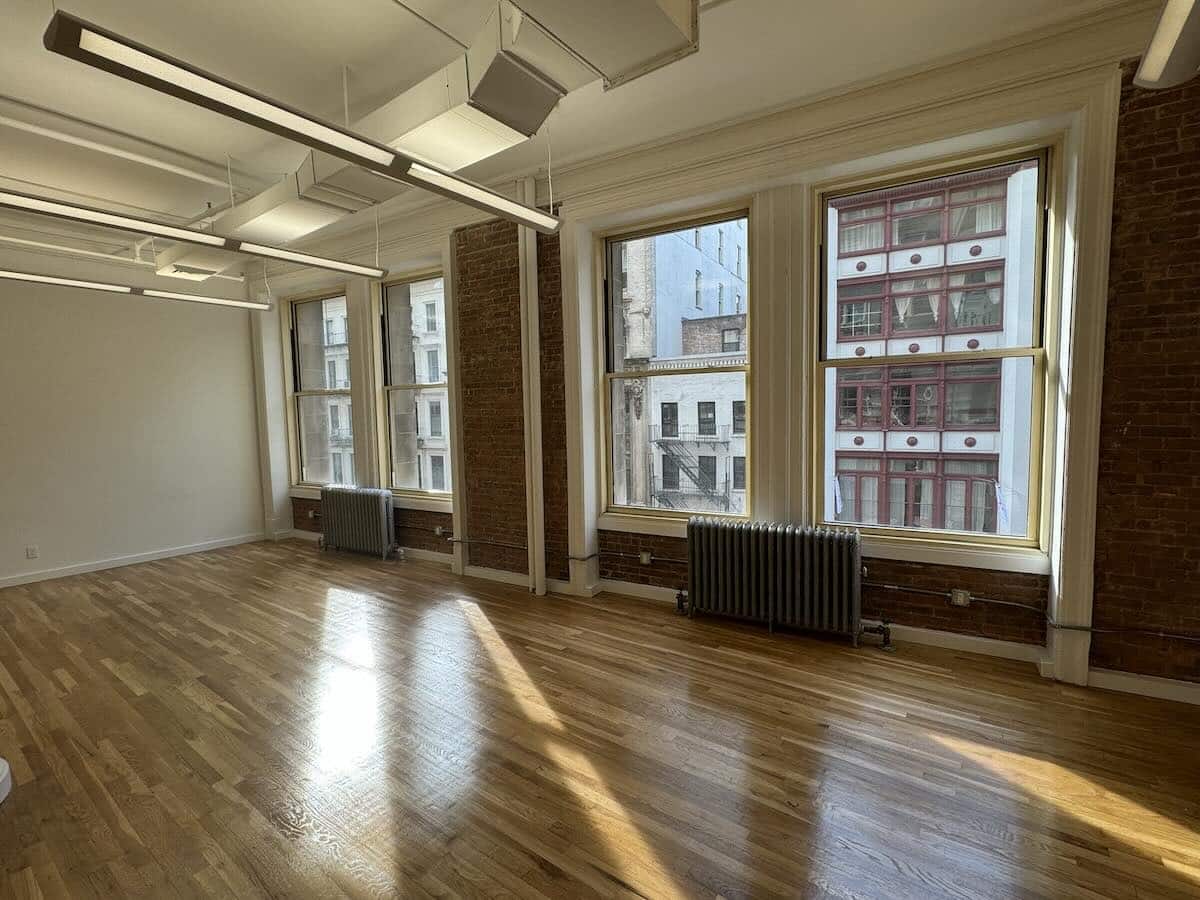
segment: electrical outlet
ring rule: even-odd
[[[445,533],[444,527],[439,525],[440,526],[435,526],[434,530],[435,536],[442,537]]]
[[[652,561],[652,555],[650,551],[641,551],[639,554],[639,560],[641,565],[650,565]]]
[[[950,593],[950,605],[958,607],[969,607],[971,603],[972,597],[970,591],[963,589],[952,589]]]
[[[25,548],[25,555],[27,559],[35,559],[39,558],[40,552],[38,545],[30,545]]]

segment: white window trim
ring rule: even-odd
[[[448,273],[449,268],[444,258],[441,266],[414,268],[401,275],[392,276],[378,285],[372,309],[372,360],[378,386],[372,404],[376,419],[375,432],[380,464],[378,485],[390,487],[394,506],[407,509],[453,513],[455,509],[454,498],[455,483],[458,477],[456,449],[461,435],[454,423],[456,380],[454,376],[454,351],[451,346],[454,318],[451,299],[452,280]],[[383,314],[387,288],[392,285],[432,280],[440,277],[443,282],[443,322],[446,333],[446,352],[444,361],[439,351],[439,364],[447,373],[446,381],[423,385],[388,386],[383,353]],[[391,488],[388,397],[388,387],[406,389],[425,387],[444,387],[447,393],[441,409],[442,429],[441,436],[448,441],[447,455],[451,471],[450,483],[445,491]]]
[[[804,186],[845,175],[990,150],[1013,143],[1060,141],[1063,151],[1066,232],[1073,238],[1050,282],[1062,292],[1063,328],[1048,332],[1045,343],[1063,346],[1063,393],[1071,398],[1071,410],[1057,408],[1047,426],[1055,456],[1046,486],[1051,514],[1043,547],[1019,552],[988,548],[953,553],[953,565],[1015,571],[1050,571],[1051,614],[1067,624],[1090,625],[1100,380],[1086,377],[1102,358],[1116,122],[1120,85],[1117,61],[1130,51],[1114,22],[1094,35],[1078,34],[944,66],[933,72],[868,88],[845,102],[835,99],[765,120],[755,134],[724,134],[699,155],[682,143],[641,156],[632,154],[590,173],[589,190],[563,203],[562,257],[569,450],[571,588],[585,593],[599,588],[598,528],[680,535],[681,524],[602,512],[604,442],[591,423],[599,423],[597,385],[603,332],[596,299],[601,291],[592,245],[595,234],[651,215],[682,212],[736,194],[751,176],[766,187],[755,196],[749,271],[757,296],[790,296],[811,274],[797,257],[815,223]],[[750,337],[759,371],[790,372],[786,389],[771,397],[757,380],[750,391],[757,408],[751,484],[775,470],[773,489],[750,503],[754,519],[807,521],[811,474],[786,465],[813,445],[809,425],[789,415],[789,405],[808,410],[812,397],[804,365],[790,348],[813,345],[816,326],[815,303],[788,314],[759,303]],[[1087,632],[1056,632],[1051,643],[1055,676],[1086,684]],[[868,553],[904,553],[906,559],[947,564],[947,545],[891,545],[868,543]]]

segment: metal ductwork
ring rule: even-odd
[[[696,50],[697,0],[501,0],[465,53],[353,125],[356,132],[453,172],[515,146],[535,135],[560,99],[569,92],[600,78],[611,88]],[[299,169],[275,185],[215,219],[212,226],[218,233],[264,242],[289,243],[347,216],[396,196],[409,188],[319,151],[310,151]],[[158,254],[158,273],[196,280],[242,266],[245,257],[178,245]]]

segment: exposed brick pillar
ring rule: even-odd
[[[474,543],[467,545],[466,564],[528,574],[524,429],[522,384],[520,272],[517,225],[502,221],[490,221],[457,230],[454,235],[455,278],[462,443],[465,537],[473,541],[492,541],[498,544]]]
[[[1115,177],[1102,408],[1097,509],[1093,623],[1096,628],[1127,628],[1200,634],[1200,78],[1171,90],[1147,91],[1132,86],[1136,60],[1123,66]],[[1200,644],[1137,634],[1105,634],[1093,634],[1090,663],[1096,667],[1200,681]]]
[[[540,311],[541,378],[541,399],[546,569],[547,578],[569,581],[567,449],[562,294],[560,262],[560,241],[558,236],[538,235],[538,287]]]

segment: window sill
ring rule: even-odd
[[[1050,572],[1049,556],[1038,548],[990,546],[863,534],[863,556],[867,559],[885,559],[1017,573],[1046,574]],[[599,530],[679,538],[687,538],[687,517],[632,514],[609,511],[598,516]],[[740,517],[730,517],[737,522]]]
[[[451,514],[453,510],[452,500],[449,496],[441,497],[425,497],[402,493],[393,492],[393,504],[395,508],[440,512]],[[294,499],[321,500],[321,491],[320,487],[308,485],[293,485],[289,491],[289,496]]]
[[[863,556],[867,559],[874,558],[1019,573],[1047,574],[1051,571],[1048,554],[1038,548],[978,545],[863,534]]]

